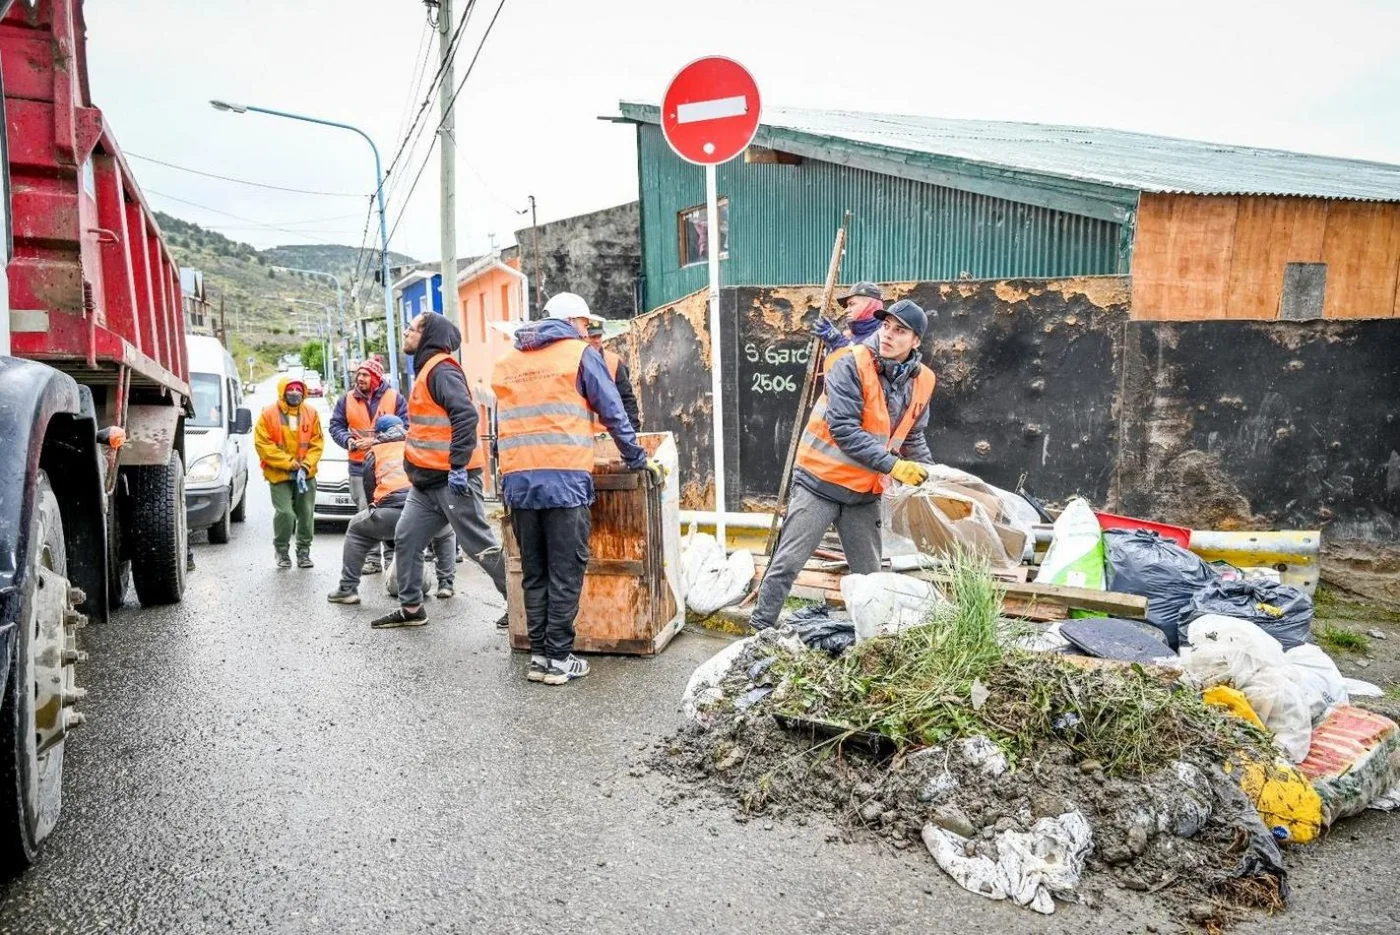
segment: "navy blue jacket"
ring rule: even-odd
[[[580,361],[576,387],[611,435],[628,468],[639,469],[646,465],[647,455],[637,443],[635,432],[624,409],[620,395],[601,354],[590,346],[585,349]],[[509,473],[502,478],[502,498],[507,506],[516,509],[570,508],[591,505],[594,499],[594,487],[591,471],[539,469]],[[583,340],[569,322],[560,320],[546,320],[519,328],[513,341],[517,350],[527,353],[540,349],[560,340]]]
[[[346,404],[350,394],[343,394],[337,402],[332,415],[329,428],[331,436],[335,443],[348,451],[353,436],[349,427],[346,412]],[[389,386],[386,381],[382,381],[371,395],[366,404],[372,418]],[[406,397],[399,392],[395,414],[406,424],[408,420]],[[361,462],[350,461],[349,466],[351,476],[360,476],[364,470]],[[351,393],[359,393],[353,389]]]

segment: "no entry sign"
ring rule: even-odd
[[[752,76],[738,63],[725,57],[711,56],[694,61],[687,65],[673,78],[664,96],[661,114],[661,124],[664,136],[673,150],[683,159],[699,165],[719,165],[742,153],[752,140],[758,126],[760,114],[759,92]]]

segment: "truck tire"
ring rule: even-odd
[[[229,504],[220,518],[207,529],[208,539],[211,544],[227,544],[230,539],[232,515],[232,506],[233,486],[229,488]]]
[[[73,683],[74,663],[82,657],[76,650],[76,630],[84,621],[73,609],[74,596],[68,585],[66,553],[58,501],[45,473],[40,471],[31,528],[32,548],[17,622],[14,658],[0,710],[0,873],[10,877],[30,865],[40,844],[58,821],[66,734],[82,720],[70,707],[80,694]]]
[[[112,611],[124,606],[126,592],[131,580],[131,564],[129,558],[124,558],[122,552],[122,513],[118,505],[119,493],[115,493],[109,498],[108,517],[108,586],[109,607]]]
[[[130,518],[127,541],[131,543],[132,575],[138,600],[144,606],[178,603],[182,599],[185,583],[188,536],[184,486],[184,469],[179,452],[172,450],[167,464],[129,468]]]

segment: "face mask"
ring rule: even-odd
[[[303,394],[295,391],[288,391],[284,397],[287,404],[292,407],[299,407],[303,400]]]

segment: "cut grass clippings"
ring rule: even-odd
[[[1316,631],[1315,635],[1319,644],[1330,651],[1337,652],[1366,653],[1370,648],[1370,641],[1367,636],[1344,627],[1333,624],[1326,624]]]
[[[783,654],[773,666],[780,688],[773,698],[780,713],[883,736],[900,748],[930,746],[979,735],[989,736],[1016,761],[1054,744],[1068,746],[1081,761],[1097,761],[1109,775],[1150,773],[1192,752],[1221,762],[1244,748],[1267,755],[1269,738],[1205,704],[1198,693],[1182,688],[1171,671],[1116,664],[1079,664],[1064,657],[1009,648],[1026,625],[1001,619],[1001,594],[985,563],[962,555],[952,562],[950,603],[939,606],[926,624],[864,642],[834,660],[820,653]],[[980,705],[973,701],[974,682],[988,693]]]

